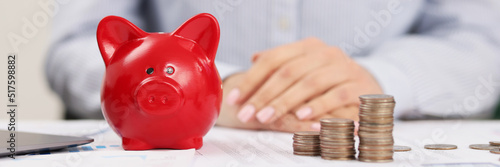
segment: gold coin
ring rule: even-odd
[[[326,142],[322,141],[320,145],[331,146],[340,146],[338,147],[345,146],[352,146],[356,143],[354,142],[343,142],[339,143],[333,142]]]
[[[359,109],[360,109],[360,113],[364,114],[367,113],[384,113],[389,115],[390,114],[394,112],[394,107],[390,108],[388,107],[384,107],[368,106],[360,106]]]
[[[359,131],[357,132],[363,132],[378,133],[392,133],[393,129],[392,128],[384,129],[374,129],[374,128],[372,129],[364,127],[360,127]]]
[[[377,146],[379,145],[375,146],[361,145],[357,148],[360,150],[373,151],[382,151],[391,150],[391,151],[393,150],[393,146],[392,145],[384,146]]]
[[[311,136],[304,136],[294,135],[293,138],[296,139],[308,139],[312,140],[320,138],[319,137],[319,135]]]
[[[354,135],[350,136],[336,136],[334,137],[330,136],[320,137],[321,142],[322,141],[324,140],[331,141],[341,140],[350,141],[352,139],[354,139]]]
[[[471,144],[470,146],[469,144],[469,148],[473,149],[482,150],[490,150],[496,148],[500,148],[500,146],[493,146],[489,144]]]
[[[298,138],[294,137],[293,139],[294,141],[298,141],[313,142],[319,142],[320,141],[319,137],[317,138],[311,138],[313,139],[305,138]]]
[[[391,132],[387,133],[377,133],[363,132],[365,131],[361,132],[362,131],[358,132],[358,136],[364,138],[385,138],[383,139],[388,138],[392,138],[392,134]]]
[[[490,143],[489,141],[490,145],[495,146],[500,146],[500,141],[490,141]]]
[[[392,146],[395,144],[392,142],[390,143],[360,143],[360,145],[365,146]]]
[[[318,150],[322,148],[319,146],[303,147],[305,146],[293,146],[294,150]]]
[[[293,140],[296,141],[315,141],[319,142],[320,141],[319,137],[313,138],[309,138],[297,137],[293,137]]]
[[[394,152],[402,152],[411,151],[411,147],[407,146],[394,145],[394,150],[393,148]]]
[[[455,145],[447,144],[427,144],[429,145],[425,145],[424,148],[434,150],[451,150],[459,148]]]
[[[292,151],[302,153],[310,152],[311,153],[317,152],[315,153],[320,153],[321,151],[321,149],[308,149],[310,150],[304,149],[295,149]]]
[[[378,130],[387,129],[385,130],[389,129],[392,130],[393,128],[393,126],[378,126],[380,127],[374,126],[368,126],[362,125],[364,126],[360,126],[359,129],[359,130],[364,129],[374,130]]]
[[[360,109],[360,113],[363,114],[371,114],[375,113],[382,114],[390,115],[394,113],[394,110],[392,108],[382,109],[378,109],[363,107],[358,108]]]
[[[331,157],[350,157],[355,156],[356,152],[323,152],[322,150],[321,154],[322,156]]]
[[[324,129],[331,130],[344,131],[348,131],[354,129],[355,127],[354,125],[346,126],[324,126],[324,125],[319,129],[323,130]]]
[[[493,148],[495,149],[491,149],[490,152],[496,154],[500,154],[500,148]]]
[[[374,120],[383,119],[394,119],[394,117],[392,116],[378,116],[366,115],[360,114],[359,117],[360,117],[362,122],[363,119],[369,119],[367,120],[372,119],[376,119]]]
[[[359,107],[359,109],[363,109],[362,111],[368,112],[383,111],[388,112],[392,112],[394,111],[395,103],[389,104],[391,103],[386,103],[391,105],[380,105],[380,103],[376,104],[361,104]]]
[[[376,163],[383,163],[392,162],[393,160],[392,158],[388,159],[371,159],[359,157],[359,161],[365,162]]]
[[[298,131],[300,132],[295,132],[294,135],[301,136],[319,136],[319,132],[317,131]]]
[[[337,158],[342,158],[355,157],[355,153],[343,154],[327,154],[322,152],[321,155],[322,157]]]
[[[296,155],[307,156],[320,156],[321,155],[320,152],[295,152],[292,154]]]
[[[362,104],[378,103],[395,103],[394,99],[362,99],[360,98],[361,105]]]
[[[388,118],[394,118],[393,113],[394,112],[389,113],[373,112],[369,113],[371,112],[360,112],[359,115],[359,117],[370,117],[377,118],[381,117]]]
[[[320,136],[320,140],[324,140],[327,139],[325,140],[331,139],[335,140],[336,139],[350,139],[355,137],[354,134],[345,135],[337,134],[324,134]]]
[[[375,152],[373,153],[369,153],[359,152],[361,153],[357,156],[360,158],[377,159],[392,159],[393,155],[393,152],[389,153],[379,153]]]
[[[320,146],[310,147],[293,146],[293,150],[295,151],[299,150],[300,151],[305,151],[316,150],[320,150],[321,148]]]
[[[346,146],[338,146],[324,145],[320,145],[321,148],[327,150],[334,150],[341,151],[350,150],[354,150],[355,146],[354,148],[354,145]]]
[[[361,104],[372,104],[376,103],[374,104],[387,103],[395,103],[394,99],[377,100],[376,100],[360,99]]]
[[[293,151],[296,152],[317,152],[317,153],[321,152],[321,149],[295,149],[295,147]]]
[[[330,131],[340,133],[349,133],[354,131],[355,127],[353,126],[354,127],[344,128],[328,127],[323,127],[320,129],[320,133],[322,131]]]
[[[374,123],[385,124],[394,122],[394,119],[390,118],[392,119],[374,119],[360,118],[360,122],[369,123]]]
[[[329,160],[347,160],[345,161],[350,160],[354,160],[357,159],[353,156],[346,158],[341,157],[343,158],[334,158],[325,156],[321,156],[322,159]]]
[[[362,103],[358,106],[368,106],[383,107],[394,107],[396,103],[394,102],[370,102],[372,103],[368,102],[370,103]]]
[[[318,142],[314,142],[300,141],[295,141],[294,140],[293,145],[304,146],[311,146],[318,145],[320,144],[319,140]]]
[[[320,144],[319,140],[318,142],[302,141],[294,141],[293,144],[296,145],[319,145]]]
[[[310,147],[319,146],[320,143],[298,143],[294,142],[293,145],[293,146],[306,147]]]
[[[321,152],[321,155],[327,157],[350,157],[355,156],[356,152],[344,153],[339,152],[337,153],[329,153]]]
[[[341,156],[353,156],[357,153],[356,152],[355,150],[349,151],[337,151],[335,152],[331,151],[327,151],[321,150],[321,154],[324,156],[331,156],[329,157],[338,156],[336,157]]]
[[[353,120],[349,119],[337,118],[324,118],[320,120],[320,122],[329,123],[333,123],[337,124],[335,123],[346,124],[353,123]]]
[[[371,123],[359,122],[360,126],[361,128],[361,126],[366,127],[382,128],[390,128],[394,127],[394,124],[393,123],[389,124],[383,124]]]
[[[368,95],[362,95],[358,97],[361,99],[393,99],[393,96],[384,94],[366,94]]]
[[[322,151],[321,156],[325,157],[336,158],[346,158],[355,157],[356,155],[356,153],[352,154],[340,154],[324,153]]]
[[[386,138],[361,138],[360,141],[361,144],[379,144],[377,145],[382,144],[392,144],[394,143],[394,139],[392,137],[388,137]]]
[[[369,113],[361,113],[360,112],[359,117],[363,117],[378,118],[394,118],[394,117],[392,113],[388,114],[383,114],[377,113],[373,114]]]

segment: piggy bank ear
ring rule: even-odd
[[[108,16],[103,19],[100,22],[97,29],[97,40],[100,51],[106,66],[108,66],[110,60],[117,48],[126,42],[135,39],[144,37],[148,34],[127,20],[121,17],[115,16]]]
[[[206,13],[201,13],[189,19],[176,30],[171,34],[192,40],[204,49],[207,54],[209,60],[214,61],[219,41],[220,34],[218,22],[213,15]]]

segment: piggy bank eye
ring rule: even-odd
[[[148,68],[146,71],[147,74],[153,74],[154,70],[153,68]]]
[[[166,73],[171,74],[175,71],[174,70],[173,67],[167,67],[165,70]]]

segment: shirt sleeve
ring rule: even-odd
[[[220,76],[222,80],[223,80],[232,75],[233,74],[244,71],[245,69],[241,66],[236,65],[216,60],[215,62]]]
[[[445,0],[430,0],[423,10],[421,17],[414,28],[411,34],[390,40],[382,44],[367,56],[358,58],[355,60],[373,74],[383,89],[385,93],[394,95],[397,103],[394,116],[402,118],[414,118],[418,116],[427,116],[443,118],[488,117],[498,100],[500,76],[500,10],[497,4],[491,1]]]
[[[127,19],[140,27],[144,25],[138,11],[139,1],[119,1],[113,0],[107,1],[88,0],[84,1],[72,1],[61,5],[53,20],[53,30],[51,44],[45,66],[45,73],[51,87],[62,99],[66,107],[70,114],[80,118],[102,118],[100,107],[100,89],[105,70],[105,66],[102,59],[97,45],[96,34],[97,26],[100,20],[108,15],[118,15]]]

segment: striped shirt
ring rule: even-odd
[[[95,34],[98,22],[107,15],[116,15],[124,17],[145,30],[151,32],[171,32],[187,19],[198,13],[206,12],[212,14],[220,21],[221,37],[216,62],[220,75],[224,78],[236,72],[248,69],[251,65],[250,57],[256,52],[293,42],[308,37],[317,37],[329,45],[340,47],[357,62],[371,72],[386,93],[394,95],[397,102],[395,115],[400,118],[437,117],[488,117],[498,99],[500,90],[500,8],[495,0],[344,0],[188,0],[110,0],[106,1],[87,0],[83,1],[71,1],[61,5],[54,19],[52,42],[46,65],[46,74],[53,90],[61,96],[68,110],[82,118],[91,118],[100,115],[100,88],[105,68],[97,46]]]

